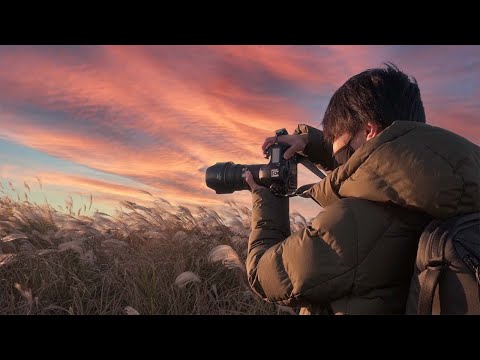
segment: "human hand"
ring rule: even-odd
[[[256,183],[251,172],[247,170],[245,174],[245,180],[250,187],[252,191],[255,190],[263,188],[266,188]]]
[[[295,134],[291,135],[282,135],[277,137],[277,141],[291,145],[288,149],[284,154],[284,159],[287,160],[291,158],[295,153],[303,151],[308,143],[308,134]],[[276,137],[268,137],[262,146],[262,150],[264,154],[267,152],[268,147],[274,144]]]

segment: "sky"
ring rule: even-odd
[[[274,130],[284,127],[291,133],[300,122],[319,128],[330,96],[350,77],[366,69],[380,66],[389,60],[418,81],[429,124],[446,128],[480,145],[480,121],[477,117],[480,110],[480,46],[196,46],[0,46],[0,181],[6,193],[24,198],[40,203],[47,201],[60,209],[64,208],[66,199],[72,198],[76,210],[89,203],[89,196],[93,196],[92,210],[113,213],[122,199],[148,205],[151,198],[145,191],[176,204],[218,206],[231,199],[249,206],[251,199],[247,190],[230,195],[217,195],[205,185],[205,169],[217,162],[231,161],[241,164],[260,164],[266,162],[261,153],[261,144]],[[291,208],[311,218],[321,209],[317,204],[306,199],[292,199]],[[299,184],[316,181],[315,175],[301,169]]]

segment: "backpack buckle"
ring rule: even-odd
[[[427,266],[427,269],[433,270],[440,271],[445,268],[446,264],[447,266],[446,262],[441,259],[430,259]]]

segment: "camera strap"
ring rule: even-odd
[[[304,156],[297,154],[298,163],[302,164],[304,166],[309,170],[316,175],[321,179],[324,179],[326,176],[322,171],[315,166],[311,160],[310,160],[305,156]]]
[[[311,162],[307,157],[297,154],[298,163],[302,164],[304,166],[309,170],[316,175],[321,179],[325,179],[326,175]],[[310,188],[316,184],[314,183],[310,184],[306,184],[299,187],[292,196],[299,196],[305,198],[311,198],[308,193],[307,193]],[[315,202],[316,202],[321,206],[316,200],[312,198]]]

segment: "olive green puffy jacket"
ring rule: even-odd
[[[267,301],[290,306],[304,306],[303,313],[325,313],[326,306],[335,313],[356,314],[395,314],[404,312],[419,237],[426,224],[433,218],[443,218],[480,211],[480,148],[462,137],[443,129],[415,122],[397,121],[366,143],[354,153],[347,163],[330,172],[327,177],[309,190],[309,195],[324,207],[309,227],[290,235],[288,199],[275,196],[266,188],[253,191],[252,231],[249,240],[247,263],[248,280],[253,289]],[[321,130],[300,124],[295,133],[308,133],[309,144],[304,151],[311,160],[327,170],[331,169],[331,154],[323,142]]]

